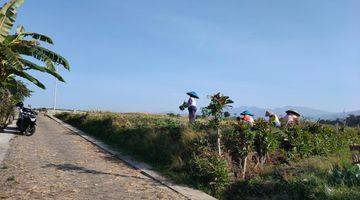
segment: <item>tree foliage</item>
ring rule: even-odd
[[[210,95],[210,100],[211,100],[208,106],[206,107],[207,111],[208,114],[214,117],[214,125],[217,126],[218,126],[220,121],[224,116],[224,109],[231,106],[230,104],[234,103],[230,98],[230,97],[220,94],[222,93],[218,93],[211,96]]]
[[[11,34],[11,31],[14,25],[17,15],[17,9],[23,4],[24,0],[11,0],[4,5],[0,10],[0,79],[1,87],[6,88],[8,84],[7,79],[11,76],[21,77],[27,80],[41,88],[45,89],[46,86],[28,72],[33,71],[40,71],[52,75],[60,81],[64,82],[64,79],[60,76],[56,70],[55,65],[62,65],[65,69],[69,70],[69,63],[65,58],[54,52],[41,46],[41,42],[53,44],[53,40],[49,37],[42,34],[31,32],[26,32],[24,26],[18,26],[16,33]],[[37,64],[25,58],[25,56],[33,58],[44,64]]]
[[[60,65],[69,71],[69,63],[64,57],[48,49],[41,46],[42,43],[53,44],[53,40],[49,37],[43,34],[32,32],[26,32],[24,26],[18,26],[15,33],[11,33],[16,21],[18,8],[24,3],[24,0],[8,0],[0,9],[0,124],[4,127],[14,113],[13,105],[18,102],[21,101],[30,96],[31,92],[24,83],[18,80],[18,78],[23,78],[43,89],[45,89],[45,85],[32,75],[31,76],[31,71],[39,71],[50,75],[56,78],[60,81],[64,82],[64,80],[56,70],[56,65]]]
[[[203,113],[207,113],[213,117],[213,118],[210,122],[210,123],[217,131],[217,143],[218,153],[221,157],[221,135],[219,125],[220,125],[220,121],[225,117],[224,114],[224,109],[231,106],[230,104],[234,103],[230,98],[230,97],[220,94],[222,93],[217,93],[211,96],[210,95],[210,100],[211,100],[208,106],[203,110],[202,111]]]
[[[2,88],[0,88],[0,127],[5,127],[10,121],[10,120],[14,115],[14,105],[15,103],[24,101],[24,99],[31,96],[31,91],[26,86],[23,82],[20,81],[15,79],[12,76],[8,78],[7,83],[7,87],[6,89]]]
[[[348,115],[345,119],[327,120],[319,120],[319,123],[323,124],[340,125],[345,125],[353,127],[360,126],[360,115],[356,115],[350,114],[352,115]]]

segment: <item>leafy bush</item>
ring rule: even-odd
[[[340,125],[346,125],[351,127],[355,127],[360,125],[360,115],[356,115],[350,114],[352,115],[348,115],[345,119],[327,120],[319,120],[319,123],[323,124]]]
[[[230,182],[229,174],[227,165],[226,160],[218,156],[217,152],[209,152],[198,155],[194,154],[189,161],[187,167],[189,170],[189,174],[190,176],[196,184],[197,187],[206,191],[216,197],[220,197],[222,193],[226,187]]]
[[[328,172],[324,169],[312,166],[308,166],[304,165],[295,169],[283,168],[282,170],[276,169],[265,174],[261,174],[249,180],[241,180],[231,185],[226,192],[224,198],[229,199],[254,199],[252,198],[267,199],[358,199],[360,195],[360,186],[356,179],[356,172],[352,171],[358,166],[347,166],[351,169],[347,169],[346,165],[342,167],[335,167]]]
[[[281,131],[285,134],[291,145],[291,148],[287,155],[292,158],[304,158],[317,155],[324,156],[328,155],[332,153],[338,152],[342,149],[346,148],[352,142],[356,143],[360,141],[360,132],[358,132],[353,129],[349,129],[340,131],[333,127],[326,125],[317,124],[317,123],[308,122],[303,124],[295,126],[289,127],[283,127]]]
[[[339,185],[356,186],[360,186],[360,165],[346,165],[342,167],[338,165],[335,165],[329,172],[329,182],[334,186]]]

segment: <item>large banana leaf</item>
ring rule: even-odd
[[[15,76],[9,76],[4,82],[2,86],[6,86],[4,87],[9,88],[16,87],[16,81],[14,77]]]
[[[30,61],[23,59],[21,59],[21,62],[29,69],[35,70],[48,73],[49,74],[50,74],[59,80],[59,81],[64,82],[66,81],[54,70],[50,69],[46,67],[40,66]]]
[[[24,71],[14,71],[16,70],[12,71],[13,74],[28,80],[29,81],[34,84],[43,89],[47,89],[46,88],[40,81]]]
[[[69,64],[67,60],[63,57],[56,53],[40,46],[31,44],[31,41],[21,41],[20,43],[12,44],[10,48],[14,51],[24,55],[31,56],[46,63],[49,68],[54,63],[58,64],[63,65],[65,69],[69,70]]]
[[[6,58],[5,63],[6,61],[6,65],[5,66],[12,68],[16,70],[22,70],[24,66],[22,62],[19,60],[20,58],[19,54],[15,53],[8,47],[1,44],[0,45],[0,53],[2,56],[2,57]]]
[[[13,26],[17,16],[17,9],[23,4],[24,0],[11,0],[3,6],[0,10],[0,42],[3,42],[8,35]]]
[[[17,27],[16,34],[10,36],[10,32],[14,25],[17,15],[17,10],[24,2],[24,0],[9,0],[0,9],[0,64],[1,70],[5,73],[1,76],[0,87],[3,87],[4,83],[7,83],[9,88],[13,81],[9,80],[8,82],[5,80],[11,76],[17,77],[16,76],[26,79],[41,88],[45,89],[45,86],[37,79],[26,72],[28,70],[35,70],[47,73],[64,82],[64,79],[59,75],[55,69],[55,64],[63,65],[64,68],[69,70],[69,64],[67,60],[58,54],[45,48],[41,47],[39,41],[45,42],[50,44],[54,44],[51,38],[45,35],[31,32],[27,33],[22,25]],[[23,58],[24,54],[26,56],[30,56],[45,63],[45,66],[41,66],[34,63]],[[36,40],[26,40],[26,37],[30,37]]]
[[[70,69],[70,66],[68,62],[65,58],[54,52],[45,48],[39,46],[35,46],[34,49],[36,49],[40,51],[49,57],[53,62],[58,64],[63,65],[64,68],[68,70]]]
[[[22,36],[26,37],[29,36],[33,38],[41,41],[46,42],[50,44],[53,44],[53,42],[51,38],[45,35],[37,33],[23,33],[18,36]]]
[[[16,30],[16,34],[18,35],[24,33],[25,33],[25,29],[24,26],[20,25],[19,25]]]
[[[19,43],[13,44],[10,45],[12,50],[17,53],[28,56],[34,57],[34,58],[44,62],[49,69],[54,70],[55,70],[54,64],[50,57],[49,57],[42,51],[32,47],[34,46],[31,41],[20,41]]]

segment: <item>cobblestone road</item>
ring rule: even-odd
[[[138,171],[126,165],[122,162],[89,143],[77,135],[70,132],[50,119],[43,116],[39,116],[37,131],[32,137],[18,136],[10,143],[10,148],[0,169],[0,199],[112,199],[184,199],[181,195],[171,190],[157,182],[143,175]]]

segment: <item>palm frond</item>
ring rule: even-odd
[[[33,48],[34,46],[34,44],[30,41],[23,40],[18,43],[10,45],[11,49],[13,49],[13,51],[23,55],[34,57],[34,58],[44,62],[49,69],[54,71],[55,69],[54,63],[53,62],[50,57],[49,58],[46,54],[39,50],[35,48]]]
[[[3,42],[4,45],[8,45],[9,44],[15,40],[17,39],[17,35],[9,35],[7,36],[6,36]]]
[[[24,0],[11,0],[3,6],[0,10],[0,42],[3,42],[8,35],[13,26],[17,16],[17,9],[23,4]]]
[[[14,51],[24,55],[31,56],[46,63],[48,66],[53,65],[53,63],[59,64],[64,66],[65,69],[69,70],[69,64],[67,60],[63,57],[56,53],[52,51],[34,44],[30,41],[22,40],[18,43],[14,44],[11,45],[11,49],[15,50]]]
[[[16,81],[14,76],[12,75],[10,76],[8,76],[2,84],[3,87],[11,89],[11,88],[16,87],[17,82]]]
[[[6,58],[7,65],[4,65],[11,68],[12,68],[16,70],[22,70],[24,66],[22,62],[18,59],[20,59],[20,56],[16,53],[11,50],[8,46],[3,46],[5,45],[0,44],[0,54],[4,57]]]
[[[30,61],[23,59],[21,59],[21,61],[24,65],[24,66],[28,67],[28,69],[36,70],[38,71],[45,72],[53,76],[59,80],[59,81],[64,82],[66,81],[54,70],[52,70],[46,67],[40,66]]]
[[[49,43],[49,44],[53,44],[53,42],[51,38],[45,35],[37,33],[21,33],[20,36],[28,37],[29,36],[37,40],[38,40]]]
[[[47,89],[46,88],[40,81],[24,71],[19,71],[13,70],[15,71],[12,71],[14,75],[16,75],[25,79],[29,81],[34,84],[43,89]]]
[[[24,33],[25,33],[25,29],[24,26],[20,25],[19,25],[16,30],[16,34],[18,35]]]
[[[65,58],[54,52],[45,48],[38,46],[34,47],[34,48],[42,52],[46,55],[55,63],[62,65],[65,69],[69,70],[70,68],[70,66],[68,62]]]

